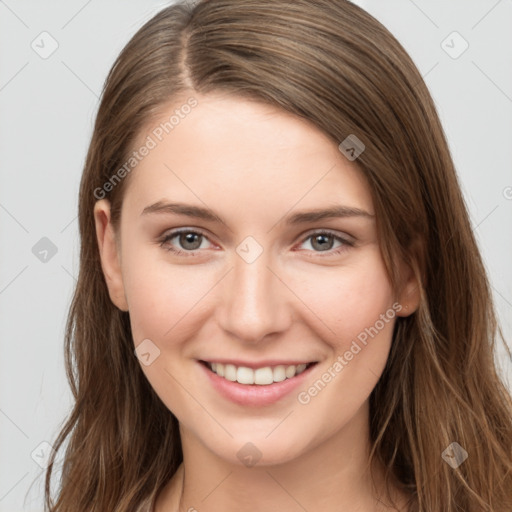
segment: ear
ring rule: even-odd
[[[409,244],[408,251],[408,262],[400,259],[401,291],[398,298],[398,302],[402,305],[402,309],[396,315],[406,317],[412,314],[418,309],[421,299],[421,294],[420,290],[426,281],[425,266],[425,256],[426,252],[425,245],[425,240],[421,235],[416,235]]]
[[[420,284],[411,267],[404,265],[404,271],[405,281],[402,285],[401,292],[398,298],[398,302],[402,307],[401,311],[397,311],[397,316],[407,317],[413,313],[418,309],[420,301]]]
[[[104,198],[95,202],[94,213],[97,239],[102,269],[112,302],[122,311],[128,311],[128,306],[125,294],[124,285],[122,277],[120,261],[120,249],[118,246],[114,230],[111,223],[110,208],[110,202]]]
[[[413,314],[417,310],[420,303],[420,289],[417,280],[411,270],[411,274],[408,279],[405,285],[402,289],[398,302],[402,305],[402,309],[398,312],[397,311],[397,316],[408,316]]]

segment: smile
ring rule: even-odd
[[[304,372],[307,368],[316,363],[304,363],[296,365],[285,365],[267,366],[254,369],[244,366],[237,366],[233,364],[213,363],[205,362],[206,366],[213,372],[219,376],[229,381],[247,385],[268,385],[290,379]]]
[[[198,367],[216,392],[229,401],[242,406],[269,406],[292,394],[295,389],[305,383],[318,364],[318,361],[308,363],[294,362],[298,364],[274,364],[280,361],[269,361],[258,364],[247,363],[236,365],[231,362],[209,362],[198,360]],[[251,369],[248,365],[255,366]]]

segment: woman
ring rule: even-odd
[[[81,183],[79,211],[81,240],[80,275],[68,320],[66,347],[68,373],[76,404],[54,447],[68,442],[61,485],[56,501],[50,497],[51,465],[46,478],[46,506],[49,511],[299,510],[508,511],[512,509],[512,401],[494,366],[494,345],[498,329],[487,280],[440,122],[423,80],[403,48],[381,24],[347,0],[322,0],[311,2],[213,0],[167,7],[141,28],[124,49],[107,78]]]

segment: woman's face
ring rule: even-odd
[[[120,308],[129,311],[134,343],[144,373],[159,397],[178,419],[183,432],[217,456],[238,464],[247,463],[248,457],[269,464],[292,460],[340,433],[367,413],[368,398],[386,365],[396,317],[404,314],[412,282],[401,297],[393,297],[379,248],[370,189],[355,163],[348,160],[335,144],[314,127],[288,113],[255,102],[218,95],[194,95],[198,105],[180,111],[179,120],[167,134],[161,127],[185,102],[174,104],[162,118],[143,132],[134,148],[149,147],[131,172],[123,203],[118,248],[110,230],[108,201],[98,201],[95,213],[102,262],[112,300]],[[221,376],[213,373],[204,362],[214,363]],[[314,362],[295,377],[291,376]]]

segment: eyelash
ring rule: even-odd
[[[177,236],[183,233],[191,233],[196,234],[208,239],[206,235],[200,231],[185,228],[172,231],[165,236],[160,242],[160,247],[179,256],[190,257],[196,256],[202,250],[198,249],[192,251],[187,251],[173,248],[168,242]],[[346,251],[348,247],[353,247],[354,243],[335,234],[328,230],[320,230],[309,233],[303,240],[300,245],[312,237],[320,235],[327,235],[342,243],[343,245],[334,250],[331,249],[326,251],[312,251],[322,257],[336,255]],[[327,254],[322,254],[324,252]]]

